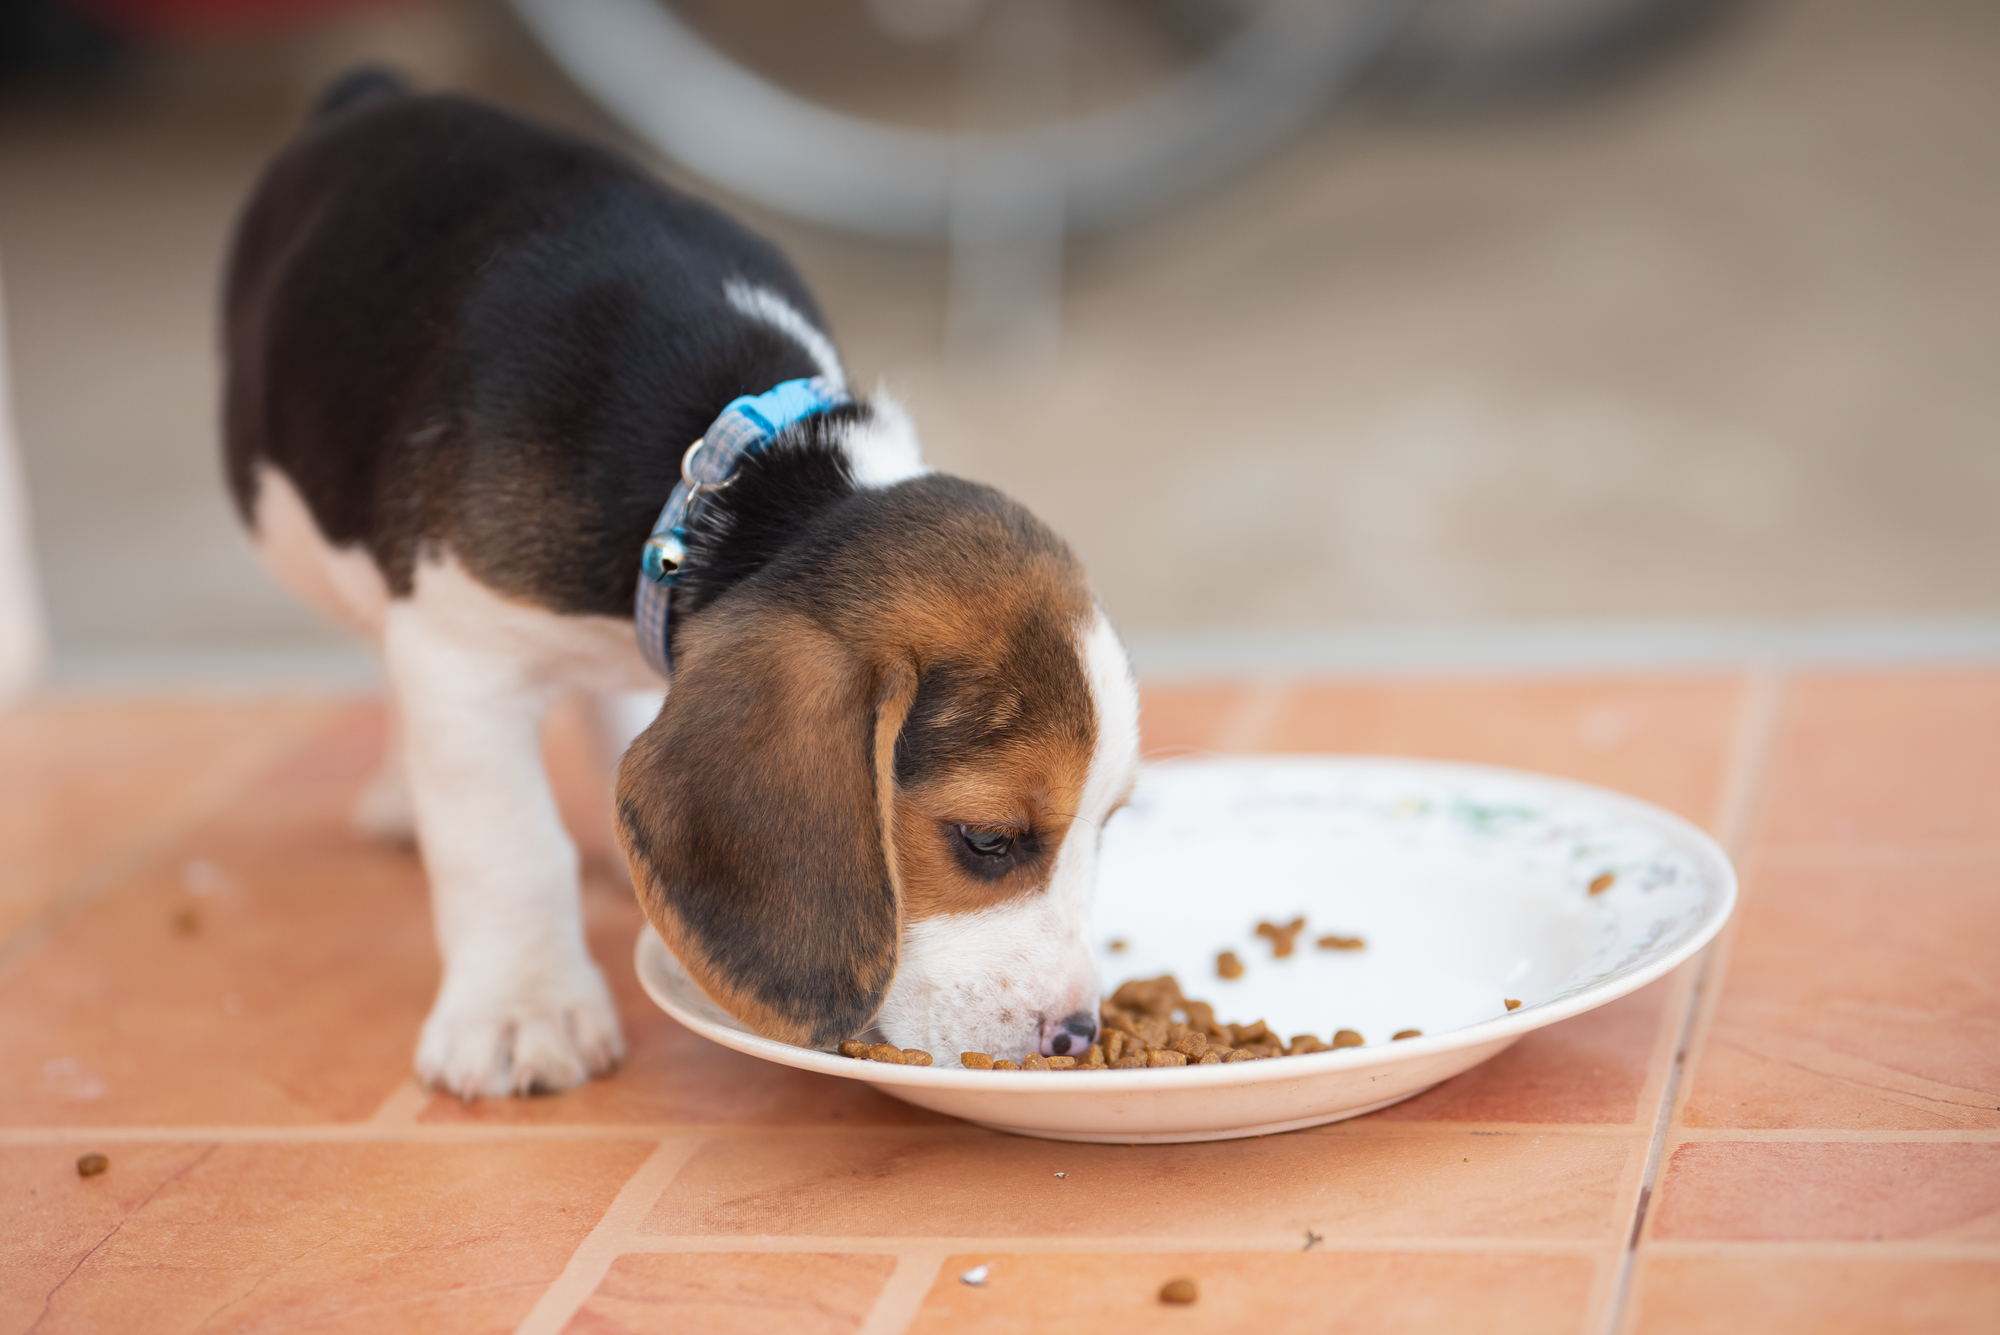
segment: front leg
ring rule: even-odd
[[[393,603],[384,622],[384,654],[404,727],[406,771],[444,968],[441,990],[422,1031],[415,1064],[422,1080],[467,1098],[569,1088],[611,1069],[623,1055],[623,1040],[608,989],[584,942],[576,849],[561,824],[541,759],[538,729],[555,691],[537,679],[517,644],[454,608],[426,600],[420,582],[417,598]]]

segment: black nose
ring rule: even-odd
[[[1077,1011],[1063,1018],[1060,1031],[1051,1037],[1050,1045],[1054,1055],[1065,1055],[1075,1051],[1086,1051],[1097,1035],[1097,1019],[1087,1011]]]

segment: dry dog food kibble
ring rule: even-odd
[[[76,1171],[80,1177],[91,1177],[103,1174],[108,1170],[109,1162],[107,1156],[100,1153],[87,1153],[76,1160]]]
[[[1606,872],[1599,875],[1589,883],[1588,892],[1593,895],[1600,894],[1612,887],[1616,879],[1615,873]]]
[[[1318,938],[1316,944],[1320,949],[1347,951],[1359,950],[1365,948],[1365,940],[1360,937],[1345,937],[1337,935],[1326,935]]]
[[[1520,1000],[1512,999],[1504,999],[1503,1003],[1507,1011],[1512,1011],[1519,1008],[1523,1004]]]
[[[1217,1020],[1212,1004],[1185,997],[1173,974],[1156,978],[1128,980],[1100,1005],[1099,1040],[1081,1054],[1047,1056],[1032,1051],[1017,1061],[979,1052],[960,1053],[960,1063],[965,1069],[1036,1072],[1152,1069],[1198,1065],[1214,1065],[1322,1052],[1364,1045],[1363,1035],[1352,1029],[1336,1030],[1330,1043],[1313,1034],[1299,1034],[1286,1041],[1261,1020],[1236,1025]],[[905,1065],[930,1066],[933,1058],[925,1051],[848,1039],[837,1049],[847,1057]],[[1416,1037],[1419,1030],[1404,1030],[1396,1038]]]
[[[1418,1037],[1422,1035],[1422,1030],[1413,1028],[1399,1031],[1392,1035],[1392,1040],[1403,1040]]]
[[[1233,980],[1241,977],[1244,972],[1244,966],[1234,952],[1224,951],[1217,956],[1216,969],[1218,976],[1226,980]]]
[[[1196,1303],[1198,1296],[1198,1290],[1194,1280],[1186,1278],[1177,1278],[1166,1283],[1159,1292],[1160,1301],[1171,1304],[1184,1305]]]
[[[1296,937],[1304,930],[1306,919],[1300,916],[1287,924],[1282,925],[1260,920],[1255,929],[1255,934],[1271,940],[1274,958],[1284,958],[1293,954]]]

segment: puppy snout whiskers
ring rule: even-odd
[[[1097,1036],[1097,1018],[1089,1012],[1080,1010],[1060,1018],[1043,1020],[1040,1050],[1044,1056],[1069,1055],[1086,1051]]]

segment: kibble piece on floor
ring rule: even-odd
[[[869,1059],[874,1061],[893,1064],[906,1064],[902,1050],[886,1043],[871,1045],[868,1052]]]
[[[1518,1009],[1523,1004],[1520,1000],[1514,999],[1504,999],[1503,1004],[1508,1012]]]
[[[108,1157],[100,1153],[87,1153],[76,1159],[76,1171],[80,1177],[93,1177],[105,1173],[109,1166]]]
[[[1341,1029],[1334,1034],[1332,1045],[1335,1049],[1355,1046],[1363,1046],[1365,1041],[1362,1035],[1351,1029]]]
[[[1021,1064],[1009,1059],[998,1059],[993,1062],[992,1069],[1017,1071],[1022,1069]]]
[[[1226,980],[1233,980],[1241,977],[1244,972],[1244,966],[1234,952],[1224,951],[1217,956],[1216,969],[1218,976]]]
[[[1413,1028],[1399,1031],[1392,1035],[1392,1040],[1401,1040],[1413,1038],[1421,1036],[1423,1031]]]
[[[1615,873],[1605,872],[1596,877],[1589,883],[1588,892],[1593,895],[1600,894],[1612,887],[1616,879]]]
[[[1115,953],[1121,953],[1127,949],[1127,943],[1123,938],[1113,939],[1109,944],[1109,950]]]
[[[1187,1062],[1187,1058],[1184,1054],[1170,1050],[1156,1050],[1147,1054],[1147,1066],[1154,1067],[1184,1066]]]
[[[916,1049],[903,1049],[902,1053],[905,1064],[915,1066],[930,1066],[934,1063],[932,1056],[928,1051]]]
[[[1337,935],[1329,935],[1318,938],[1316,944],[1321,949],[1347,951],[1359,950],[1365,948],[1365,940],[1360,937],[1345,937]]]
[[[841,1055],[851,1058],[864,1059],[869,1058],[871,1045],[862,1040],[850,1039],[839,1044],[838,1049]]]
[[[1176,1278],[1163,1285],[1159,1295],[1161,1302],[1170,1304],[1183,1305],[1196,1303],[1198,1296],[1198,1289],[1194,1280],[1187,1278]]]
[[[994,1059],[988,1054],[973,1052],[966,1052],[961,1054],[961,1063],[963,1067],[970,1069],[993,1069],[995,1065]]]

